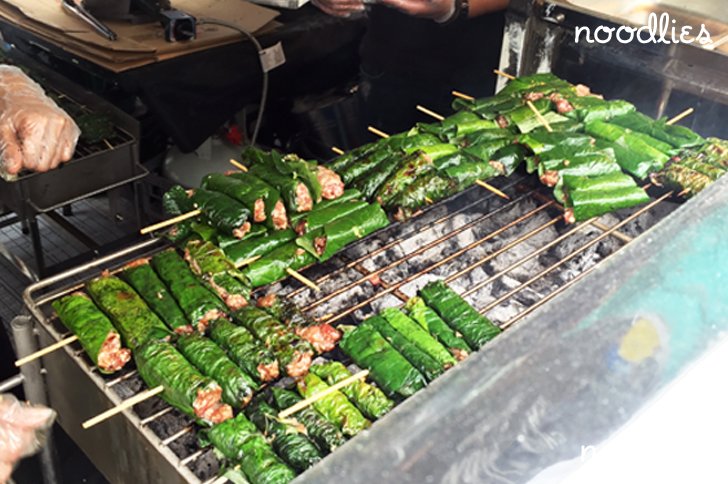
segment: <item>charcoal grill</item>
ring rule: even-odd
[[[98,97],[46,68],[19,52],[13,51],[12,57],[21,65],[27,66],[43,78],[44,88],[50,93],[76,106],[80,112],[106,115],[113,123],[113,134],[98,142],[79,141],[72,160],[51,171],[43,173],[23,172],[14,181],[0,180],[0,207],[15,213],[18,217],[4,220],[0,226],[5,226],[20,222],[29,229],[34,249],[38,273],[43,276],[49,272],[44,263],[41,240],[36,217],[44,213],[91,249],[98,249],[97,244],[55,211],[64,208],[64,214],[70,213],[70,206],[77,201],[108,192],[112,194],[115,189],[131,184],[146,176],[149,172],[139,163],[138,152],[139,127],[134,119]],[[139,226],[139,214],[135,213],[136,222]],[[133,186],[136,200],[136,185]]]
[[[586,276],[590,272],[678,206],[665,195],[640,208],[570,226],[564,224],[561,209],[532,177],[515,176],[495,184],[511,197],[506,201],[476,186],[430,207],[406,222],[396,223],[356,243],[323,265],[310,267],[303,273],[323,289],[317,293],[293,281],[284,281],[259,292],[275,291],[292,299],[314,317],[335,324],[354,324],[383,307],[401,305],[432,277],[445,279],[477,308],[506,329]],[[141,391],[144,386],[134,368],[112,377],[100,376],[78,345],[72,345],[44,358],[50,404],[58,410],[60,424],[111,482],[213,482],[220,465],[210,448],[200,447],[193,422],[155,397],[92,429],[81,430],[82,421]],[[28,287],[24,294],[25,303],[37,320],[42,347],[69,335],[52,315],[49,303],[83,286],[83,282],[109,268],[113,272],[136,257],[147,256],[167,246],[155,238]],[[406,401],[392,413],[406,412]],[[427,398],[429,388],[416,398]],[[387,425],[376,423],[371,432]],[[361,436],[345,446],[356,445]],[[344,358],[336,351],[333,358]]]

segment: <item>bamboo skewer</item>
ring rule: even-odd
[[[125,400],[120,404],[115,407],[104,412],[82,423],[83,429],[88,429],[131,407],[163,392],[165,388],[162,386],[157,386],[157,387],[147,390],[135,396]]]
[[[458,91],[454,90],[450,92],[453,96],[468,101],[472,101],[476,99],[473,97]]]
[[[516,79],[516,77],[500,70],[496,69],[493,72],[497,75],[503,77],[508,78],[506,79],[512,80]]]
[[[286,272],[291,276],[300,282],[317,292],[321,292],[321,288],[316,284],[295,270],[290,268],[286,268]]]
[[[149,226],[141,229],[140,232],[143,235],[150,233],[188,219],[193,218],[201,214],[201,210],[198,209],[191,211],[172,218]]]
[[[263,256],[258,255],[250,258],[245,259],[234,265],[238,269],[251,264],[260,259]]]
[[[424,113],[434,118],[439,121],[444,121],[445,117],[420,105],[416,105],[416,109],[423,113]]]
[[[528,101],[526,102],[528,106],[534,113],[538,119],[543,125],[550,134],[554,131],[550,125],[533,103],[534,102]]]
[[[19,359],[15,362],[15,366],[19,367],[57,350],[74,342],[78,340],[78,336],[73,335],[55,343],[45,348]]]
[[[386,139],[390,137],[391,136],[374,127],[370,126],[368,126],[367,130],[376,135]]]
[[[369,374],[369,370],[363,370],[351,376],[310,397],[305,399],[282,411],[278,415],[278,419],[284,419],[307,407],[334,392],[354,382],[365,378]]]
[[[231,159],[229,160],[230,164],[231,164],[240,170],[244,172],[248,172],[248,168],[244,165],[241,163],[233,159]]]
[[[510,201],[510,197],[506,194],[498,189],[489,184],[485,182],[477,179],[475,183],[482,187],[503,198]]]
[[[695,109],[691,107],[669,120],[666,124],[669,125],[673,125],[694,113]]]
[[[342,155],[345,153],[344,150],[341,149],[335,146],[332,146],[331,149],[334,153],[338,155]]]

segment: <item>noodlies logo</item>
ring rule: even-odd
[[[580,26],[575,28],[575,40],[578,44],[584,35],[584,41],[591,44],[595,43],[606,44],[615,40],[623,44],[628,44],[636,40],[643,44],[653,43],[676,44],[691,44],[696,42],[703,46],[713,42],[710,33],[704,24],[701,24],[698,34],[694,36],[694,31],[699,30],[688,24],[679,28],[676,24],[676,20],[671,18],[669,14],[665,12],[658,17],[657,13],[653,12],[648,17],[648,24],[639,28],[627,26],[616,27],[598,26],[593,33],[590,27]]]

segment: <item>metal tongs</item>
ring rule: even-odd
[[[89,25],[100,35],[111,41],[115,41],[118,37],[116,33],[95,17],[84,7],[83,2],[77,4],[72,0],[62,0],[62,6],[65,11],[77,17]]]

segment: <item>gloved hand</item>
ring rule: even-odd
[[[21,458],[32,454],[41,448],[44,443],[44,433],[50,426],[55,418],[55,412],[48,408],[20,403],[13,395],[0,395],[0,483],[4,483],[9,480],[15,463]]]
[[[48,97],[40,86],[28,77],[17,67],[2,65],[0,69],[0,172],[9,175],[14,175],[25,169],[33,171],[45,172],[72,158],[80,131],[74,121]]]
[[[378,0],[378,3],[384,5],[397,9],[406,14],[418,17],[430,19],[440,23],[444,22],[451,18],[455,11],[455,0]]]
[[[345,18],[364,11],[365,7],[363,0],[312,0],[312,3],[324,12],[330,15]]]

